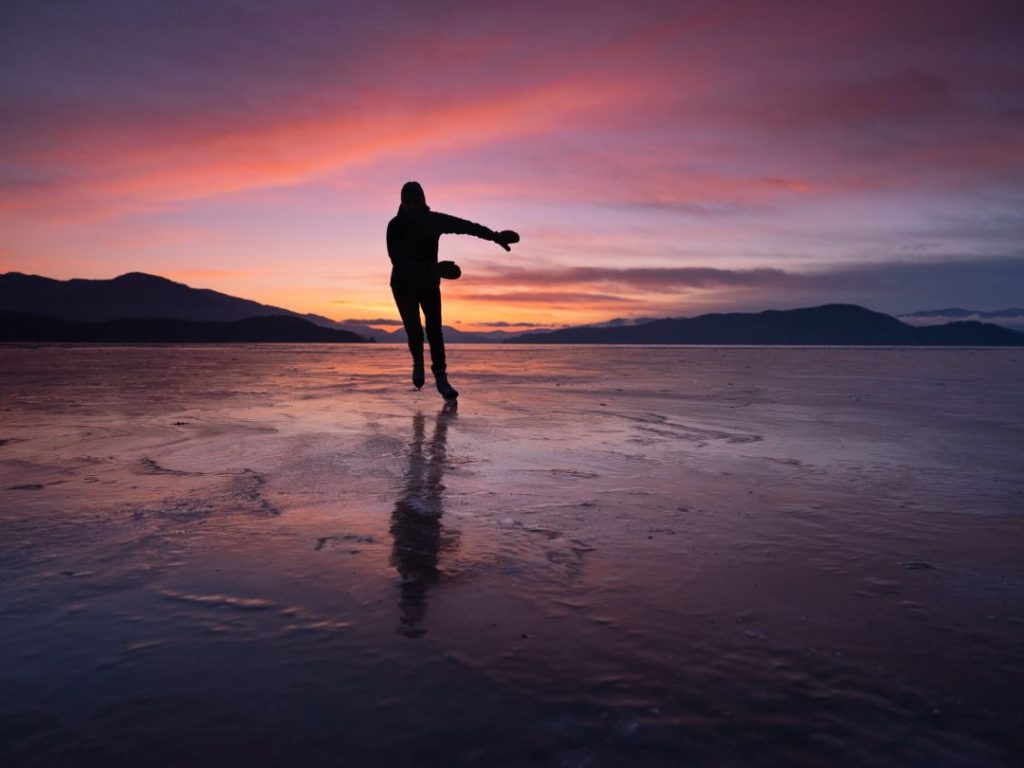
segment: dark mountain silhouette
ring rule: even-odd
[[[1009,308],[991,311],[986,311],[957,308],[943,308],[945,309],[924,310],[897,316],[913,325],[921,325],[963,320],[974,320],[992,323],[1015,330],[1024,330],[1024,309],[1018,308]]]
[[[133,318],[99,322],[83,322],[23,313],[0,312],[0,341],[132,343],[249,343],[254,342],[305,343],[347,343],[364,342],[368,340],[347,331],[320,327],[300,317],[274,316],[253,317],[227,322],[202,322],[185,320]]]
[[[942,345],[965,346],[1024,346],[1024,334],[986,323],[960,322],[915,328],[890,316],[852,305],[836,304],[810,308],[752,313],[709,314],[691,318],[670,318],[629,326],[568,328],[549,332],[527,333],[511,339],[510,343],[761,345]]]
[[[262,316],[279,315],[302,317],[300,313],[231,296],[207,289],[198,289],[157,276],[134,272],[108,280],[73,279],[65,281],[18,273],[0,274],[0,311],[29,313],[68,320],[95,322],[132,318],[153,318],[224,322]]]

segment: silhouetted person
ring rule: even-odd
[[[388,223],[387,234],[388,254],[393,266],[390,285],[408,337],[408,345],[413,358],[412,382],[418,390],[425,382],[423,341],[424,335],[419,313],[422,306],[430,349],[433,373],[438,391],[447,400],[457,399],[458,393],[447,380],[445,351],[443,339],[438,248],[441,234],[467,234],[496,242],[509,252],[511,244],[519,241],[518,235],[511,231],[496,232],[484,226],[445,214],[431,211],[427,205],[422,187],[418,182],[411,181],[402,186],[400,207],[397,215]]]
[[[456,404],[449,403],[437,414],[432,440],[425,446],[425,420],[422,412],[413,416],[413,439],[409,446],[408,467],[403,491],[393,510],[390,529],[393,539],[391,563],[398,571],[401,578],[399,601],[400,622],[398,632],[410,638],[421,637],[425,632],[423,622],[426,614],[428,590],[442,577],[439,565],[440,552],[457,545],[457,532],[445,531],[441,523],[444,468],[447,462],[446,449],[448,421],[456,416]]]

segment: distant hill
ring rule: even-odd
[[[243,343],[266,342],[291,343],[348,343],[367,342],[364,338],[350,332],[322,327],[300,317],[276,316],[253,317],[226,322],[206,322],[170,319],[131,318],[100,322],[83,322],[23,313],[0,312],[0,342],[79,342],[106,343]]]
[[[912,325],[927,325],[957,321],[973,320],[993,323],[1010,329],[1024,331],[1024,309],[1018,308],[1010,308],[992,311],[986,311],[957,308],[925,310],[897,316]]]
[[[18,273],[0,274],[0,311],[29,313],[68,320],[94,322],[131,318],[152,318],[223,322],[261,316],[280,315],[300,317],[300,313],[231,296],[207,289],[198,289],[157,276],[133,272],[108,280],[73,279],[65,281]]]
[[[914,327],[887,315],[853,305],[832,304],[818,307],[754,313],[709,314],[691,318],[669,318],[635,325],[606,327],[577,327],[548,332],[522,334],[508,343],[629,344],[786,345],[939,345],[962,346],[1024,346],[1024,335],[992,324],[976,322],[956,322],[943,325]]]

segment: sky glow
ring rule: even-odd
[[[678,316],[723,309],[754,310],[843,301],[893,313],[956,305],[987,310],[1024,303],[1024,12],[1013,2],[806,2],[368,3],[156,0],[39,3],[13,0],[0,9],[0,270],[93,279],[140,271],[336,319],[394,317],[384,233],[404,180],[420,180],[434,209],[523,235],[511,254],[476,238],[447,236],[440,253],[461,263],[464,279],[446,285],[445,322],[472,329],[495,323],[577,324],[627,316]]]

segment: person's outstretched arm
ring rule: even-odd
[[[509,244],[518,242],[519,238],[517,234],[509,230],[498,232],[479,224],[443,213],[433,213],[442,234],[467,234],[495,242],[502,246],[506,251],[510,250]]]

